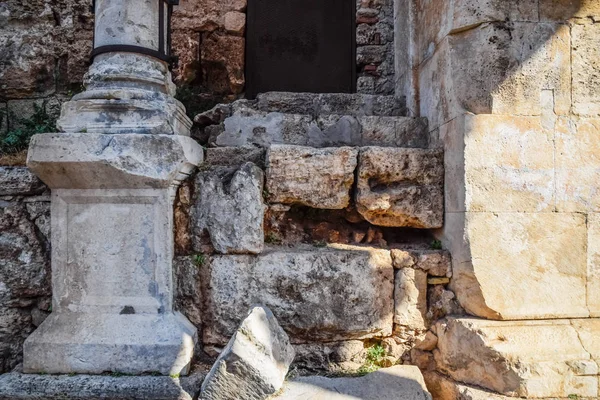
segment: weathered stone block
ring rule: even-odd
[[[224,254],[231,253],[259,253],[263,250],[264,242],[263,222],[265,207],[263,203],[263,183],[264,175],[261,169],[249,162],[242,165],[232,176],[225,171],[219,174],[219,170],[201,172],[196,176],[195,189],[191,214],[191,220],[194,246],[199,252],[201,246],[200,239],[204,232],[208,232],[212,244],[217,252]],[[224,182],[228,178],[232,179],[226,187]]]
[[[590,24],[573,24],[571,29],[572,41],[573,99],[573,113],[584,116],[600,116],[600,61],[600,49],[595,44],[600,36],[600,27],[598,23]],[[596,19],[600,21],[600,15],[596,14]]]
[[[410,268],[419,269],[425,272],[429,275],[443,277],[450,277],[452,276],[450,252],[442,250],[414,250],[392,249],[391,252],[394,267],[399,269],[406,268]]]
[[[600,317],[600,214],[596,213],[590,213],[587,217],[588,234],[587,247],[587,306],[589,309],[592,317]]]
[[[563,212],[595,212],[600,211],[600,195],[599,191],[600,167],[600,147],[598,143],[600,136],[600,119],[580,118],[558,118],[556,125],[556,192],[557,201],[556,208]]]
[[[403,268],[395,272],[395,289],[394,293],[395,301],[395,306],[394,323],[415,331],[424,331],[427,327],[426,315],[427,311],[427,273],[413,268]]]
[[[214,256],[203,269],[206,300],[206,317],[203,342],[223,345],[233,333],[251,304],[264,304],[272,310],[281,325],[290,336],[293,343],[301,343],[319,341],[332,341],[390,336],[392,329],[393,305],[393,268],[389,251],[339,245],[334,248],[317,249],[313,247],[267,252],[259,256]]]
[[[438,228],[443,225],[443,181],[444,177],[442,151],[433,150],[369,147],[361,148],[359,159],[358,176],[356,199],[357,209],[365,219],[376,225],[397,227]]]
[[[78,375],[74,376],[60,375],[45,375],[14,373],[7,374],[0,376],[0,400],[27,400],[36,399],[55,400],[68,398],[74,400],[178,400],[192,400],[196,397],[205,374],[199,371],[195,371],[188,377],[175,378],[169,377],[143,376]]]
[[[280,390],[295,354],[288,337],[268,308],[261,306],[255,306],[251,310],[218,358],[203,382],[200,395],[203,400],[234,400],[238,399],[263,400]]]
[[[45,185],[33,174],[25,167],[0,167],[0,196],[18,196],[35,194],[39,194],[45,190]]]
[[[580,340],[578,334],[578,327],[570,324],[568,320],[508,322],[499,322],[474,319],[450,319],[437,324],[438,350],[434,353],[437,364],[442,371],[457,381],[478,386],[504,395],[529,398],[546,397],[564,398],[570,395],[595,398],[598,394],[598,366]]]
[[[447,191],[456,191],[465,190],[465,204],[458,205],[458,211],[517,212],[537,212],[552,211],[555,206],[554,167],[555,163],[554,140],[554,132],[544,128],[539,117],[498,116],[494,115],[465,116],[464,131],[448,132],[448,135],[465,136],[464,159],[460,161],[464,165],[465,187],[461,188],[458,181],[448,179]]]
[[[448,213],[446,217],[445,236],[462,240],[450,242],[453,266],[453,278],[450,285],[461,304],[468,313],[485,318],[504,319],[575,318],[590,316],[586,303],[587,264],[586,259],[587,233],[585,218],[582,214],[554,213]]]
[[[266,185],[269,201],[273,203],[294,204],[300,204],[315,208],[328,209],[342,209],[348,206],[350,199],[350,190],[354,181],[354,172],[357,161],[357,150],[349,147],[319,149],[306,147],[279,145],[274,145],[269,148],[267,157]]]

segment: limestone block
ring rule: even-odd
[[[600,49],[594,45],[600,36],[600,26],[596,23],[594,24],[574,24],[572,27],[572,48],[573,88],[573,113],[584,116],[600,116],[600,61]],[[600,9],[596,4],[596,20],[600,20]]]
[[[485,23],[501,21],[525,21],[538,22],[538,0],[458,0],[451,2],[416,0],[415,5],[416,19],[415,23],[417,43],[417,59],[419,63],[431,55],[438,43],[446,36],[452,32],[459,32]]]
[[[328,378],[321,376],[310,376],[296,378],[286,383],[281,393],[271,398],[275,400],[303,400],[307,399],[318,400],[341,400],[364,399],[395,400],[431,400],[431,396],[427,390],[421,373],[416,366],[399,365],[389,368],[385,368],[361,377]]]
[[[45,187],[41,181],[25,167],[0,167],[0,196],[20,196],[25,195],[38,194],[44,191]]]
[[[394,267],[398,269],[407,268],[412,268],[421,270],[425,272],[429,275],[441,277],[451,277],[452,275],[450,253],[443,250],[431,250],[411,249],[407,250],[401,249],[392,249],[391,251]]]
[[[394,290],[395,304],[394,323],[413,330],[419,331],[423,331],[427,328],[427,324],[425,316],[427,312],[427,275],[425,272],[411,268],[403,268],[395,272],[395,292]]]
[[[592,359],[600,366],[600,318],[592,318],[590,319],[582,319],[570,320],[573,327],[577,330],[578,336],[584,349],[590,354]],[[591,370],[587,370],[587,374],[598,374],[592,364]]]
[[[597,141],[600,136],[600,119],[596,118],[559,118],[556,125],[556,160],[557,210],[565,212],[593,212],[600,211],[600,196],[598,192],[598,180],[600,176],[600,155]]]
[[[430,126],[433,130],[467,111],[476,114],[540,115],[542,110],[541,90],[554,90],[554,113],[561,115],[569,113],[571,102],[570,30],[564,25],[547,23],[543,24],[494,22],[448,36],[442,39],[431,57],[425,61],[420,71],[421,114],[430,117]]]
[[[587,233],[585,218],[582,214],[552,213],[448,213],[446,219],[444,236],[449,240],[449,249],[453,257],[453,278],[450,285],[461,304],[470,314],[486,318],[499,319],[524,319],[586,317],[590,315],[586,303],[587,264],[586,259]]]
[[[248,253],[257,254],[263,250],[264,242],[263,222],[265,207],[263,203],[263,185],[264,175],[262,170],[252,163],[244,163],[232,176],[219,176],[219,170],[200,172],[195,179],[195,192],[192,204],[191,219],[194,247],[199,250],[201,245],[199,240],[204,231],[208,232],[212,244],[217,252],[224,254],[231,253]],[[225,186],[224,179],[230,179],[230,183]]]
[[[110,187],[115,188],[151,188],[168,187],[176,180],[183,180],[203,159],[202,149],[192,138],[175,135],[153,135],[121,134],[117,135],[82,133],[64,134],[60,133],[39,134],[32,138],[28,155],[28,167],[43,181],[53,189],[65,188],[89,189]]]
[[[281,325],[291,337],[292,344],[319,341],[333,341],[390,336],[392,329],[393,307],[393,269],[389,252],[370,248],[337,245],[333,247],[323,248],[290,249],[266,252],[259,256],[214,256],[203,270],[203,282],[206,299],[206,318],[203,336],[205,343],[223,345],[233,333],[248,308],[253,304],[264,304],[272,310]]]
[[[465,135],[464,164],[466,187],[465,203],[461,211],[522,212],[537,212],[552,211],[555,205],[554,170],[554,132],[543,128],[540,118],[531,117],[479,115],[465,117],[464,132],[455,132],[449,133],[460,136]]]
[[[200,396],[203,400],[234,400],[238,399],[263,400],[280,390],[295,354],[288,337],[268,308],[261,306],[255,306],[251,310],[218,358],[202,384]]]
[[[266,186],[268,193],[268,199],[270,203],[301,204],[314,208],[329,209],[342,209],[348,206],[350,199],[350,190],[354,181],[354,172],[357,162],[357,150],[349,147],[317,149],[305,147],[281,145],[274,145],[269,148],[267,156]]]
[[[14,373],[5,374],[0,377],[0,400],[30,400],[34,399],[57,400],[66,398],[76,400],[122,400],[190,400],[195,399],[205,374],[200,371],[196,371],[188,377],[176,378],[172,377],[144,376],[78,375],[73,376],[63,375],[46,375]]]
[[[600,317],[600,214],[596,213],[589,213],[587,219],[588,229],[587,252],[587,305],[590,311],[591,317]]]
[[[442,152],[434,150],[370,147],[365,147],[360,150],[356,199],[357,209],[364,218],[375,225],[398,227],[433,228],[441,227],[443,223],[443,165]]]
[[[566,320],[509,322],[489,321],[474,319],[450,319],[446,322],[437,322],[438,350],[434,352],[436,362],[441,371],[457,381],[473,385],[505,395],[510,396],[533,398],[542,397],[556,397],[563,398],[573,394],[583,397],[597,398],[598,394],[598,365],[591,359],[590,354],[582,345],[576,329]]]

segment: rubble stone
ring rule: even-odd
[[[444,177],[442,152],[434,150],[370,147],[361,148],[359,159],[356,201],[358,211],[370,222],[376,225],[396,227],[437,228],[443,226],[443,183]]]
[[[0,196],[7,196],[24,195],[39,194],[45,190],[45,185],[25,167],[0,167]]]
[[[226,170],[219,169],[201,172],[196,176],[195,187],[191,216],[194,247],[199,250],[201,246],[200,241],[204,231],[208,232],[212,244],[217,252],[224,254],[231,253],[248,253],[257,254],[263,250],[264,242],[263,222],[265,207],[263,203],[263,171],[251,162],[243,164],[231,177]],[[227,186],[224,181],[231,179]]]

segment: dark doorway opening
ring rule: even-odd
[[[270,91],[279,91],[325,93],[351,93],[356,91],[356,53],[355,0],[249,0],[247,14],[246,53],[246,97],[253,98],[259,93]]]

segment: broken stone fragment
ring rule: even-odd
[[[409,227],[426,229],[439,228],[443,226],[444,196],[443,186],[444,178],[443,153],[438,150],[399,148],[363,147],[360,152],[358,170],[356,202],[358,210],[365,219],[375,225],[393,227]]]
[[[263,192],[263,171],[251,162],[243,164],[233,175],[227,187],[226,182],[230,176],[227,170],[222,168],[199,173],[195,181],[196,192],[191,215],[194,247],[200,249],[199,241],[206,230],[209,234],[211,242],[217,252],[224,254],[231,253],[246,253],[257,254],[263,251],[264,241],[263,221],[264,217]]]
[[[270,203],[295,204],[300,204],[315,208],[326,209],[342,209],[348,206],[350,199],[350,190],[354,181],[354,172],[357,161],[357,150],[349,147],[331,148],[320,149],[307,147],[283,145],[272,145],[269,150],[267,156],[267,188]]]
[[[255,306],[251,310],[218,358],[202,385],[200,399],[205,400],[264,400],[281,389],[290,365],[294,358],[295,353],[287,335],[281,327],[272,313],[267,307]]]

